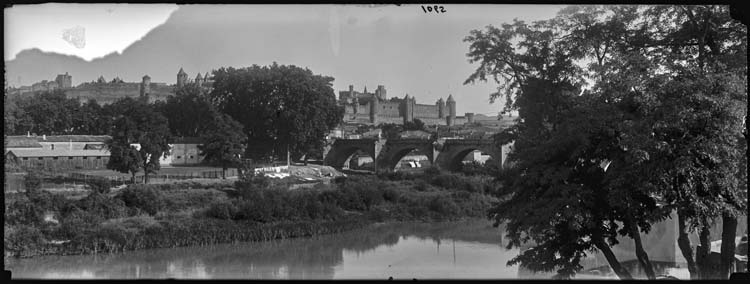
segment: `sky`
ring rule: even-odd
[[[502,101],[489,104],[489,94],[497,87],[494,82],[463,85],[464,81],[478,66],[467,61],[468,43],[462,42],[470,30],[510,22],[514,19],[532,21],[552,18],[563,5],[505,5],[483,4],[465,5],[445,4],[445,13],[425,13],[420,5],[178,5],[130,4],[42,4],[38,5],[18,5],[5,9],[5,61],[10,62],[22,51],[37,47],[40,51],[78,56],[108,79],[117,76],[131,82],[138,82],[145,72],[156,82],[174,83],[177,70],[183,67],[192,79],[198,73],[225,66],[242,67],[254,64],[267,65],[275,62],[309,68],[315,73],[334,77],[334,91],[345,90],[351,85],[360,92],[365,86],[371,93],[379,85],[385,85],[388,97],[416,96],[418,104],[432,104],[451,95],[456,99],[458,116],[467,112],[494,115],[503,107]],[[81,71],[72,73],[74,85],[96,79],[96,75]],[[65,65],[38,71],[43,78],[53,79],[57,72],[65,72]],[[7,78],[17,78],[10,73]],[[132,69],[134,63],[140,69]]]

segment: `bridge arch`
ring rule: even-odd
[[[454,171],[460,170],[463,159],[470,153],[476,150],[480,151],[490,156],[492,159],[501,163],[504,161],[504,151],[498,148],[490,141],[475,141],[471,142],[467,141],[458,141],[454,143],[446,143],[443,147],[443,149],[435,160],[435,165],[440,168],[445,170]]]
[[[431,164],[434,160],[434,154],[432,141],[424,139],[403,139],[399,140],[391,140],[386,143],[379,157],[378,168],[386,170],[394,170],[399,162],[407,155],[415,150],[426,156]]]
[[[369,155],[373,158],[374,163],[378,159],[379,145],[376,140],[368,139],[341,139],[334,142],[324,155],[324,163],[335,168],[339,169],[343,168],[344,165],[356,152],[361,151]]]

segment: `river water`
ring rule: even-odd
[[[555,273],[532,273],[517,266],[506,266],[507,261],[519,253],[519,248],[505,249],[507,242],[503,238],[503,228],[493,228],[487,220],[471,220],[458,222],[436,223],[396,223],[378,224],[365,228],[339,234],[268,242],[225,244],[207,246],[141,250],[114,254],[67,256],[46,256],[23,259],[6,259],[6,270],[12,271],[12,278],[71,279],[161,279],[165,278],[186,279],[387,279],[391,276],[395,279],[521,279],[550,278]],[[616,278],[609,270],[603,258],[595,254],[583,261],[585,272],[576,278]],[[665,262],[656,257],[657,270],[663,274],[671,270],[678,271],[673,254],[671,260],[668,251]],[[637,278],[644,277],[624,253],[620,253],[621,259]]]

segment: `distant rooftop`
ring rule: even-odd
[[[92,156],[108,156],[110,155],[109,151],[105,150],[69,150],[65,149],[53,150],[31,149],[13,149],[7,152],[12,153],[17,157],[74,157],[83,156],[87,157]]]

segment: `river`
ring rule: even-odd
[[[361,229],[333,235],[265,242],[225,244],[197,247],[152,249],[112,254],[66,256],[46,256],[23,259],[6,259],[6,270],[12,271],[12,278],[55,279],[160,279],[166,278],[185,279],[387,279],[391,276],[395,279],[519,279],[550,278],[554,273],[532,273],[517,266],[506,266],[507,261],[519,253],[519,248],[506,249],[502,226],[494,229],[486,219],[456,222],[436,223],[397,223],[377,224]],[[600,256],[592,255],[583,262],[586,272],[576,278],[616,278],[609,270],[606,262]],[[657,270],[662,274],[675,267],[674,254],[671,261],[660,261],[655,254]],[[626,256],[621,256],[638,279],[644,277]]]

